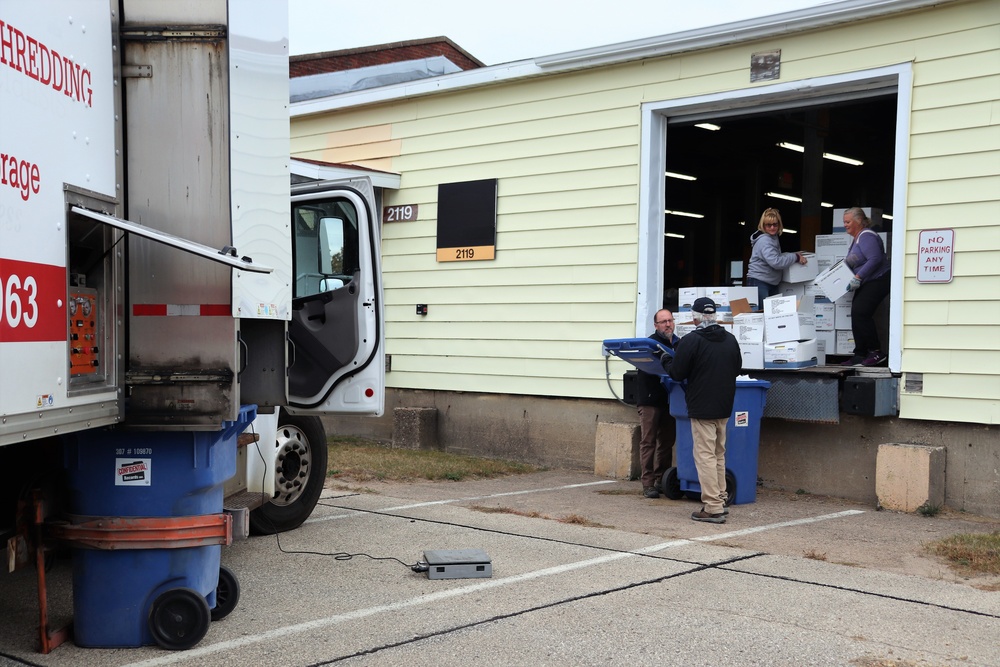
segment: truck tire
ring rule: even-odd
[[[290,415],[282,410],[277,431],[276,452],[275,492],[270,502],[250,512],[250,528],[252,534],[267,535],[288,531],[299,527],[311,514],[322,492],[327,472],[328,453],[325,430],[319,417]]]

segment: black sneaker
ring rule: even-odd
[[[651,487],[643,487],[643,493],[644,497],[652,499],[659,498],[660,495],[658,491],[655,487],[649,486]]]
[[[726,518],[724,513],[712,514],[707,513],[703,507],[702,509],[696,512],[692,513],[691,518],[696,521],[703,522],[707,522],[719,524],[722,524],[726,522]]]
[[[865,358],[859,355],[854,355],[849,359],[840,363],[839,365],[845,367],[861,366]]]

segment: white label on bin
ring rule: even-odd
[[[749,411],[735,411],[734,427],[749,427]]]
[[[116,469],[115,480],[115,486],[150,486],[151,482],[151,459],[147,458],[115,458]]]

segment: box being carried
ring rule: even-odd
[[[854,276],[853,272],[841,259],[828,270],[817,276],[814,282],[821,292],[831,301],[835,302],[847,294],[850,281]]]
[[[789,283],[797,283],[811,281],[818,275],[818,268],[817,257],[815,253],[803,252],[800,254],[808,261],[804,265],[797,262],[783,269],[782,280]]]

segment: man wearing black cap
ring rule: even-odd
[[[695,300],[692,306],[692,314],[697,327],[693,332],[681,338],[676,347],[673,359],[664,363],[665,369],[675,381],[687,381],[686,403],[691,425],[693,444],[693,455],[704,505],[702,509],[692,514],[692,520],[724,524],[728,513],[726,508],[725,449],[727,423],[733,411],[737,378],[742,368],[742,355],[736,337],[716,323],[716,305],[712,299],[703,297]]]

